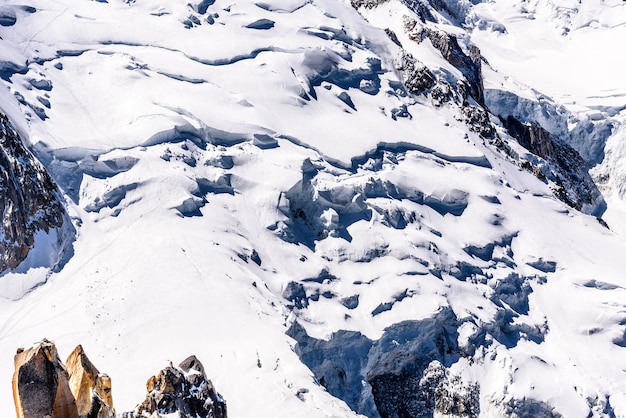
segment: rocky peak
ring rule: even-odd
[[[195,356],[190,356],[176,367],[171,364],[160,371],[158,375],[151,377],[146,384],[148,394],[143,403],[139,405],[131,416],[141,417],[148,416],[154,416],[158,417],[164,414],[171,414],[178,413],[181,418],[227,418],[226,403],[216,390],[212,383],[206,376],[203,366]]]
[[[59,193],[53,180],[43,167],[25,147],[22,140],[6,116],[0,112],[0,212],[2,219],[0,226],[0,273],[15,268],[25,259],[35,243],[35,236],[40,231],[47,233],[54,229],[59,229],[69,222]],[[57,235],[59,241],[67,241],[66,233]],[[58,248],[65,248],[64,242]]]
[[[15,357],[15,373],[13,379],[13,394],[18,418],[113,418],[117,416],[113,405],[111,380],[109,376],[100,372],[86,355],[82,346],[78,345],[68,357],[65,365],[60,361],[55,344],[45,339],[27,349],[19,348]],[[149,379],[146,384],[148,392],[147,398],[132,411],[120,414],[126,418],[173,416],[181,418],[227,418],[226,403],[206,376],[203,364],[194,356],[190,356],[176,367],[171,364]]]
[[[61,362],[54,343],[45,339],[28,349],[18,349],[15,358],[15,373],[13,379],[13,391],[16,410],[18,418],[115,418],[111,390],[111,380],[106,374],[101,374],[88,358],[79,344],[70,355],[65,365]]]
[[[13,378],[13,392],[16,410],[17,418],[41,418],[45,417],[58,418],[79,418],[78,412],[75,400],[69,385],[70,376],[58,356],[55,344],[45,339],[39,343],[27,349],[18,349],[14,359],[15,365],[15,372]]]
[[[78,412],[80,418],[115,418],[115,410],[113,406],[111,380],[108,375],[100,373],[87,356],[84,351],[82,346],[78,345],[70,355],[65,363],[70,376],[69,386],[76,401]]]

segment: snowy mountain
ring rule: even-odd
[[[10,265],[0,278],[0,350],[5,353],[48,337],[65,356],[79,343],[111,378],[116,411],[132,411],[145,397],[145,380],[155,371],[195,354],[226,401],[231,417],[476,417],[626,417],[626,279],[624,203],[626,88],[619,40],[626,38],[626,3],[616,0],[476,1],[424,0],[328,0],[200,1],[114,0],[82,1],[6,0],[0,7],[0,76],[6,86],[0,93],[4,138],[21,139],[41,163],[40,178],[51,177],[44,190],[64,204],[58,219],[37,224],[61,231],[63,239],[28,240],[29,256],[17,267]],[[11,417],[12,355],[0,357],[0,414]]]

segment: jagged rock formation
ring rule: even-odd
[[[206,377],[203,365],[195,356],[190,356],[177,367],[171,365],[161,370],[157,376],[152,376],[146,383],[148,394],[144,402],[140,404],[132,415],[138,417],[150,417],[155,415],[178,413],[180,417],[189,418],[227,418],[226,403],[215,389],[211,381]]]
[[[403,49],[396,63],[396,68],[402,75],[403,82],[406,89],[411,95],[427,95],[435,107],[440,107],[447,103],[455,104],[460,110],[460,120],[464,121],[471,130],[477,133],[484,139],[496,139],[496,131],[490,119],[485,103],[485,96],[482,75],[480,50],[472,44],[468,55],[464,53],[455,36],[439,30],[432,29],[411,18],[404,16],[404,28],[412,41],[420,43],[428,39],[437,50],[441,53],[442,57],[461,72],[463,79],[451,80],[436,74]]]
[[[465,53],[459,44],[456,37],[441,30],[430,28],[425,22],[433,20],[423,18],[419,21],[405,15],[404,20],[404,28],[410,39],[418,44],[427,40],[439,51],[444,59],[460,71],[464,78],[451,84],[452,80],[443,79],[403,49],[395,67],[401,74],[405,88],[410,94],[427,96],[437,108],[449,102],[459,107],[460,113],[459,118],[465,122],[471,131],[478,133],[481,137],[488,140],[497,148],[502,149],[523,168],[534,173],[540,180],[552,182],[555,196],[573,208],[599,216],[604,212],[605,204],[599,191],[587,170],[588,166],[576,150],[561,141],[555,141],[549,131],[543,128],[539,123],[522,121],[511,115],[497,115],[508,134],[527,150],[546,161],[527,160],[512,152],[499,135],[490,117],[490,111],[485,101],[485,93],[482,76],[480,50],[472,44],[469,48],[469,55]],[[373,3],[362,4],[356,2],[355,7],[376,7]]]
[[[69,385],[69,375],[58,356],[55,345],[45,339],[29,349],[18,349],[15,359],[15,373],[13,377],[13,392],[16,410],[17,418],[79,418],[78,412],[75,400]]]
[[[17,418],[116,418],[116,413],[113,405],[111,380],[108,375],[100,373],[86,355],[82,346],[78,345],[69,356],[65,366],[60,360],[54,343],[45,339],[28,349],[18,349],[15,359],[15,373],[13,379],[13,391]],[[126,417],[159,417],[164,414],[176,414],[182,418],[227,418],[226,403],[206,376],[203,366],[195,356],[190,356],[177,367],[171,365],[165,368],[156,376],[152,376],[147,382],[148,395],[135,411],[121,414]]]
[[[555,196],[573,208],[595,214],[599,216],[605,207],[600,193],[587,170],[587,165],[578,152],[568,145],[554,140],[549,132],[537,123],[523,123],[511,115],[505,118],[499,117],[508,132],[521,145],[534,154],[548,161],[548,171],[544,172],[537,165],[527,162],[522,166],[532,171],[541,179],[548,177],[555,185],[554,190]]]
[[[436,77],[426,66],[419,62],[410,54],[403,50],[401,57],[396,67],[402,74],[405,86],[408,92],[416,95],[421,94],[432,88],[436,83]]]
[[[0,273],[15,268],[25,259],[35,243],[35,236],[40,231],[49,232],[53,229],[63,226],[67,218],[63,204],[54,182],[42,166],[25,147],[22,140],[5,115],[0,112],[0,212],[2,216],[2,222],[0,228]],[[58,239],[63,241],[67,238],[58,236]]]
[[[436,30],[420,24],[415,20],[410,18],[406,18],[404,24],[410,39],[418,43],[428,39],[432,44],[441,54],[443,58],[456,68],[459,69],[468,82],[470,94],[475,101],[483,107],[485,102],[483,80],[482,80],[481,57],[479,48],[471,44],[469,55],[465,54],[458,43],[456,36],[452,35],[440,30]]]
[[[115,418],[115,414],[111,391],[111,379],[105,374],[101,374],[88,358],[81,345],[77,346],[67,359],[67,367],[60,361],[55,344],[45,339],[28,349],[18,349],[15,359],[15,372],[13,380],[13,393],[18,418]]]
[[[70,355],[65,363],[70,376],[69,385],[76,402],[79,418],[115,418],[115,410],[113,406],[111,380],[108,375],[100,373],[86,355],[81,345],[78,345]]]

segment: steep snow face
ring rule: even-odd
[[[510,137],[502,123],[482,109],[482,101],[499,116],[539,123],[562,142],[586,112],[525,86],[534,82],[497,68],[498,46],[510,48],[502,62],[514,59],[511,36],[518,12],[502,3],[432,2],[432,7],[391,1],[373,7],[333,1],[270,0],[258,3],[223,1],[193,3],[146,1],[79,2],[33,0],[28,8],[10,0],[3,6],[0,53],[1,75],[22,107],[33,148],[64,190],[78,233],[71,259],[43,285],[17,300],[0,300],[0,347],[4,353],[47,336],[64,352],[80,342],[112,379],[116,411],[129,411],[144,398],[144,380],[170,360],[197,354],[234,416],[305,417],[392,416],[400,408],[417,413],[476,416],[617,416],[626,414],[624,315],[624,241],[591,217],[570,208],[554,197],[559,185],[551,162],[533,155]],[[0,360],[0,411],[9,416],[11,358]],[[492,13],[491,25],[478,24],[471,34],[453,23]],[[435,22],[421,22],[416,5],[424,6]],[[492,66],[482,65],[474,41]],[[6,276],[0,283],[4,290],[13,285]],[[537,2],[537,16],[549,13]]]

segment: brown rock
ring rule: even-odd
[[[13,392],[16,410],[17,418],[79,418],[75,401],[69,386],[69,376],[65,368],[59,359],[55,345],[51,342],[45,339],[29,349],[18,349],[14,359],[15,365],[15,372],[13,378]]]
[[[78,345],[70,355],[65,363],[70,376],[69,386],[76,401],[79,418],[115,418],[115,411],[113,405],[111,387],[111,379],[105,374],[101,374],[98,370],[88,358],[84,351],[82,346]]]

